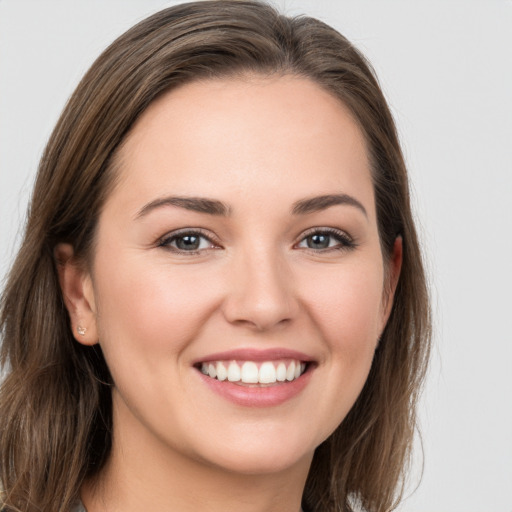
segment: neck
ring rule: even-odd
[[[82,489],[82,499],[88,512],[127,512],[143,510],[165,510],[185,512],[195,512],[205,509],[205,503],[209,512],[232,510],[244,512],[299,512],[301,508],[301,499],[312,455],[291,467],[268,473],[243,474],[210,464],[172,449],[155,437],[147,434],[146,428],[138,428],[136,424],[117,421],[114,413],[114,430],[112,452],[106,465],[96,477],[86,482]],[[124,428],[116,428],[116,423]]]

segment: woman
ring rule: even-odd
[[[343,36],[312,18],[285,18],[265,4],[249,1],[205,1],[165,9],[137,25],[114,42],[92,66],[69,101],[43,156],[31,203],[24,242],[11,271],[2,300],[2,361],[9,368],[1,389],[1,474],[5,510],[206,510],[282,511],[389,510],[397,504],[415,425],[415,404],[425,369],[429,345],[429,309],[421,258],[410,210],[406,172],[391,115],[368,64]]]

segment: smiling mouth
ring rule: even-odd
[[[196,366],[203,374],[213,379],[220,381],[226,381],[241,385],[254,385],[258,386],[282,384],[296,380],[308,370],[308,363],[299,360],[291,359],[286,360],[266,361],[261,362],[251,361],[212,361],[200,363]]]

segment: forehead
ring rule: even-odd
[[[289,76],[267,78],[255,77],[210,80],[192,83],[168,92],[151,104],[135,124],[118,155],[119,187],[131,202],[149,200],[166,193],[213,197],[228,201],[259,195],[263,203],[272,189],[277,202],[280,195],[296,194],[296,199],[310,195],[337,192],[357,194],[372,210],[373,192],[364,137],[349,111],[341,101],[308,79]]]

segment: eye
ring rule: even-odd
[[[213,242],[210,237],[197,230],[182,230],[182,231],[171,233],[162,238],[158,244],[159,247],[162,247],[178,253],[189,253],[193,254],[205,250],[218,248],[218,245]]]
[[[356,245],[350,236],[343,231],[332,228],[316,228],[313,230],[309,231],[306,235],[296,246],[300,248],[304,248],[316,251],[339,250],[354,248]]]

